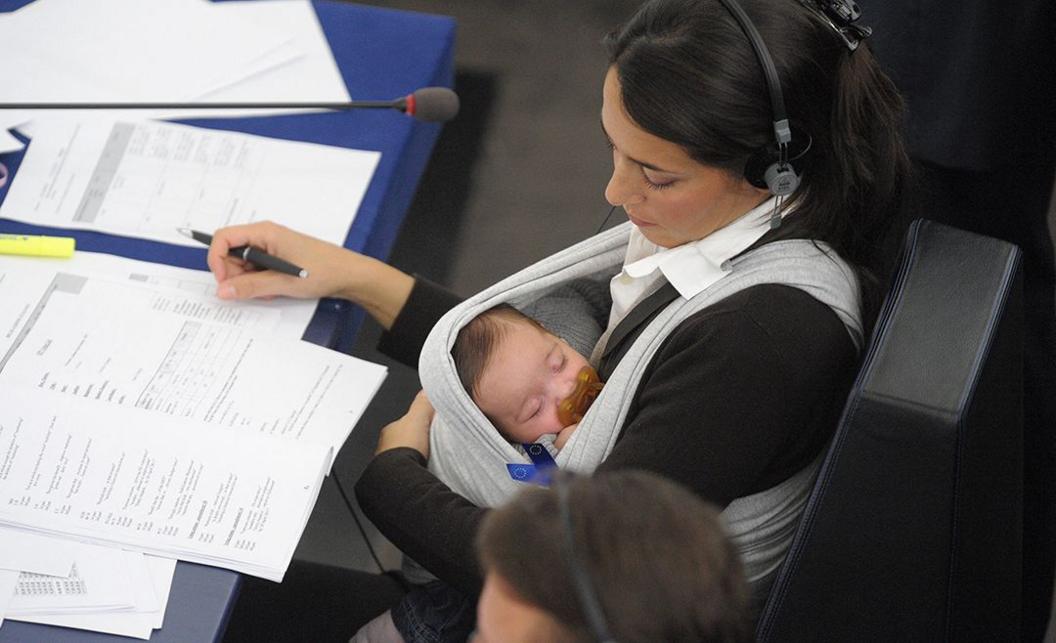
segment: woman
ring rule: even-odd
[[[784,241],[811,240],[835,262],[855,270],[861,289],[861,318],[868,326],[878,306],[885,267],[884,243],[900,205],[908,165],[900,138],[901,100],[864,43],[853,50],[829,17],[794,0],[743,0],[742,4],[773,57],[793,132],[793,163],[802,181],[787,199],[775,199],[754,174],[755,156],[774,139],[774,115],[759,59],[731,10],[716,0],[655,0],[647,3],[607,41],[611,63],[605,77],[601,121],[612,147],[613,173],[604,194],[632,223],[623,271],[612,278],[613,309],[598,361],[604,381],[652,320],[669,303],[692,298],[723,278],[730,261],[761,256]],[[762,283],[745,288],[681,321],[662,341],[634,391],[614,447],[598,470],[646,469],[678,482],[720,507],[777,487],[810,468],[833,433],[858,360],[858,346],[836,310],[800,289],[779,283]],[[224,299],[266,296],[343,297],[363,306],[387,331],[380,348],[413,366],[430,328],[459,298],[379,262],[266,223],[219,230],[208,255]],[[486,512],[447,488],[427,471],[429,408],[417,401],[408,414],[382,431],[377,453],[356,487],[361,506],[388,539],[434,574],[472,598],[480,592],[482,578],[473,551],[474,536]],[[226,255],[229,247],[250,243],[307,268],[313,277],[304,281],[266,272],[250,272]]]

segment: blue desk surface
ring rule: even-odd
[[[392,111],[362,110],[350,112],[228,119],[200,119],[179,121],[200,126],[382,152],[381,160],[344,243],[345,247],[384,259],[388,255],[441,126],[421,123]],[[392,99],[426,86],[452,86],[455,24],[451,18],[352,5],[331,0],[312,1],[351,97],[359,99]],[[155,631],[151,641],[180,642],[220,640],[238,590],[239,576],[234,572],[181,562],[177,566],[164,627]],[[46,228],[0,219],[0,232],[76,236],[78,248],[185,267],[205,269],[205,248],[190,248],[87,231]],[[305,335],[304,339],[348,352],[364,313],[344,302],[322,301]],[[122,641],[133,640],[88,632],[6,621],[0,629],[0,641]],[[24,153],[0,154],[14,181]],[[27,4],[29,0],[0,0],[0,11],[10,11]],[[0,202],[6,195],[6,187],[0,189]]]

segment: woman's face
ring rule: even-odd
[[[603,127],[612,148],[614,170],[604,193],[610,204],[623,207],[632,223],[636,225],[647,239],[663,247],[673,247],[703,238],[726,225],[764,201],[770,195],[767,191],[756,188],[740,177],[718,168],[704,165],[691,158],[681,146],[646,132],[633,122],[624,109],[615,66],[610,68],[605,78],[601,118]]]

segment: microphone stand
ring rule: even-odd
[[[81,103],[75,102],[51,103],[47,102],[31,103],[0,103],[0,110],[9,109],[15,110],[60,109],[86,109],[90,110],[101,109],[112,109],[116,110],[127,109],[321,109],[344,110],[365,108],[370,109],[379,109],[390,108],[402,110],[406,109],[406,98],[393,101],[357,101],[335,102],[281,102],[265,103],[243,102],[187,102],[183,103],[169,102],[121,102]]]
[[[440,87],[427,87],[417,90],[409,95],[392,100],[342,101],[308,102],[302,101],[280,102],[64,102],[0,102],[0,110],[92,110],[107,109],[111,110],[166,109],[194,109],[213,110],[236,109],[320,109],[342,111],[357,109],[395,109],[424,122],[442,122],[452,119],[460,109],[457,95],[451,89]]]

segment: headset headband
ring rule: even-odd
[[[762,69],[768,89],[772,111],[774,135],[779,148],[785,150],[787,155],[787,147],[791,140],[791,132],[786,114],[784,102],[776,67],[758,31],[742,7],[734,0],[719,0],[725,7],[738,23],[750,42]],[[783,158],[781,162],[787,162],[787,158]]]
[[[609,634],[604,613],[588,573],[577,556],[575,545],[574,528],[569,503],[570,483],[566,476],[555,476],[554,483],[558,497],[559,511],[564,533],[564,545],[565,553],[576,591],[585,619],[596,641],[600,643],[615,643],[615,639]]]

